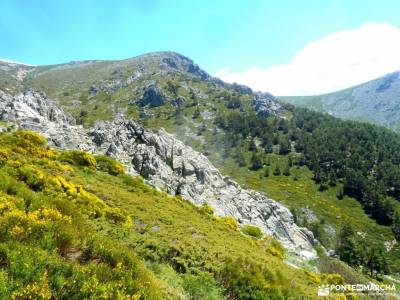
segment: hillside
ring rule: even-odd
[[[387,127],[394,130],[398,131],[400,127],[400,116],[399,112],[400,102],[400,72],[394,72],[377,79],[343,90],[323,95],[309,96],[280,97],[279,99],[284,102],[322,112],[325,112],[340,118],[367,122]]]
[[[400,147],[397,134],[376,126],[340,120],[323,114],[280,104],[269,93],[256,93],[244,86],[225,83],[210,76],[189,59],[177,53],[158,52],[120,61],[85,61],[53,66],[30,67],[12,64],[2,68],[7,82],[0,92],[0,119],[7,122],[8,128],[25,128],[41,132],[53,147],[60,149],[81,149],[96,155],[107,155],[119,160],[130,174],[142,176],[147,184],[202,207],[213,208],[215,216],[206,218],[204,226],[222,218],[232,225],[232,216],[241,228],[250,228],[251,233],[271,235],[285,247],[285,262],[309,270],[339,274],[348,282],[385,281],[388,273],[395,279],[400,269],[399,253],[400,211],[399,160]],[[203,250],[189,248],[168,264],[179,274],[196,274],[201,263],[201,272],[212,273],[213,286],[221,284],[227,293],[239,293],[225,286],[227,281],[219,279],[219,271],[209,270],[203,251],[218,259],[210,264],[221,265],[219,260],[229,250],[224,246],[230,239],[223,236],[219,242],[208,236],[202,243],[184,238],[185,234],[170,239],[170,233],[158,230],[158,223],[155,231],[149,229],[155,241],[149,244],[150,250],[141,251],[144,241],[137,238],[124,242],[136,249],[138,255],[147,261],[169,252],[160,243],[166,238],[168,243],[194,243]],[[119,190],[121,176],[84,174],[70,178],[107,202],[127,213],[131,210],[126,190]],[[193,219],[192,212],[184,211],[167,217],[166,226]],[[156,213],[143,216],[150,223],[167,208],[163,205]],[[212,228],[203,227],[200,234],[196,225],[191,237],[202,236]],[[287,284],[276,284],[282,295],[288,296]],[[283,275],[294,271],[281,262]],[[140,184],[149,194],[158,193],[144,184]],[[240,240],[233,240],[232,247],[242,247]],[[142,211],[141,195],[136,210]],[[165,274],[160,279],[170,280],[175,281]],[[184,201],[194,211],[200,210]],[[222,249],[212,252],[213,245]],[[117,233],[116,238],[123,238],[123,234]],[[96,228],[109,228],[105,225]]]
[[[291,297],[312,299],[316,297],[316,288],[319,284],[344,282],[343,276],[319,274],[287,266],[283,261],[283,248],[270,237],[252,236],[241,233],[233,219],[213,216],[212,209],[206,206],[196,207],[178,197],[173,197],[146,186],[141,178],[124,175],[122,166],[113,160],[101,156],[95,157],[80,151],[59,152],[49,148],[42,136],[26,131],[0,134],[0,222],[1,226],[0,251],[0,299],[69,299],[74,298],[103,299],[222,299],[223,295],[243,299],[263,299],[270,296],[279,299]]]

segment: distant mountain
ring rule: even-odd
[[[381,125],[399,131],[400,129],[400,70],[371,81],[339,91],[323,95],[307,96],[279,97],[284,102],[316,110],[322,112],[326,112],[334,116],[341,118],[362,121]]]

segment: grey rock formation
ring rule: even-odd
[[[243,85],[236,83],[232,83],[231,85],[231,89],[232,88],[236,91],[242,93],[251,95],[253,93],[252,89],[244,85]]]
[[[162,129],[157,131],[147,130],[135,122],[119,117],[112,121],[96,123],[93,128],[85,129],[80,126],[70,125],[71,119],[42,94],[30,92],[13,97],[0,92],[0,113],[1,119],[14,123],[21,127],[39,131],[46,137],[53,146],[66,149],[81,149],[94,153],[100,153],[109,155],[121,161],[130,173],[134,174],[141,173],[151,185],[162,189],[173,195],[179,194],[184,198],[198,205],[206,202],[213,207],[218,216],[233,216],[242,224],[252,224],[261,228],[264,233],[274,235],[289,251],[297,253],[301,258],[307,259],[317,257],[312,245],[315,241],[311,232],[296,225],[290,212],[286,207],[258,192],[244,189],[237,183],[230,178],[222,175],[209,161],[205,156],[195,151]]]
[[[184,97],[179,96],[177,97],[173,100],[172,100],[171,104],[175,106],[179,106],[185,103],[185,101],[186,101]]]
[[[268,116],[275,116],[279,114],[283,111],[283,108],[272,94],[259,92],[255,94],[255,98],[253,99],[252,104],[257,113],[261,116],[267,117]]]
[[[145,91],[142,98],[137,102],[140,106],[144,106],[149,105],[152,107],[156,107],[164,105],[167,101],[167,98],[162,91],[162,89],[156,85],[150,85]]]
[[[318,219],[314,212],[307,207],[304,207],[300,209],[300,216],[299,216],[303,221],[310,223],[319,221],[318,220]]]

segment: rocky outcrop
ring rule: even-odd
[[[264,93],[259,92],[257,93],[256,93],[254,98],[252,102],[252,104],[258,115],[266,117],[279,115],[283,110],[282,106],[272,94],[264,92]]]
[[[140,106],[144,106],[149,105],[152,107],[156,107],[164,105],[167,101],[167,98],[160,87],[156,85],[149,85],[151,86],[147,87],[144,93],[142,98],[137,102]]]
[[[314,239],[312,233],[307,230],[296,225],[290,212],[286,207],[258,192],[244,189],[237,183],[230,178],[222,175],[210,162],[204,155],[195,151],[162,129],[157,131],[147,130],[138,124],[121,116],[112,121],[97,122],[93,128],[85,129],[80,126],[70,125],[71,119],[42,94],[30,92],[13,97],[0,92],[0,115],[2,119],[22,127],[39,131],[47,138],[52,145],[66,149],[81,149],[94,153],[101,153],[109,155],[121,161],[132,174],[141,173],[151,185],[162,189],[173,195],[178,194],[195,204],[201,205],[206,202],[213,207],[217,215],[224,216],[228,215],[234,217],[242,224],[252,224],[261,228],[266,234],[270,234],[277,238],[288,250],[296,253],[303,258],[314,258],[316,254],[312,246]]]

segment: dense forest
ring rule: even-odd
[[[391,226],[396,238],[400,239],[400,168],[400,142],[397,134],[385,128],[363,123],[348,121],[343,121],[328,115],[290,106],[286,107],[289,112],[285,118],[259,116],[254,112],[244,112],[243,105],[238,102],[234,105],[226,104],[227,110],[221,111],[216,119],[216,125],[228,133],[227,140],[233,148],[241,141],[245,141],[252,152],[249,168],[255,170],[261,168],[264,163],[263,158],[266,153],[276,152],[281,155],[291,154],[288,164],[306,165],[314,173],[314,180],[321,191],[340,182],[343,187],[336,196],[340,199],[345,195],[356,198],[363,206],[365,211],[380,224]],[[245,163],[239,150],[234,155],[239,165]],[[273,170],[277,174],[288,170]]]

